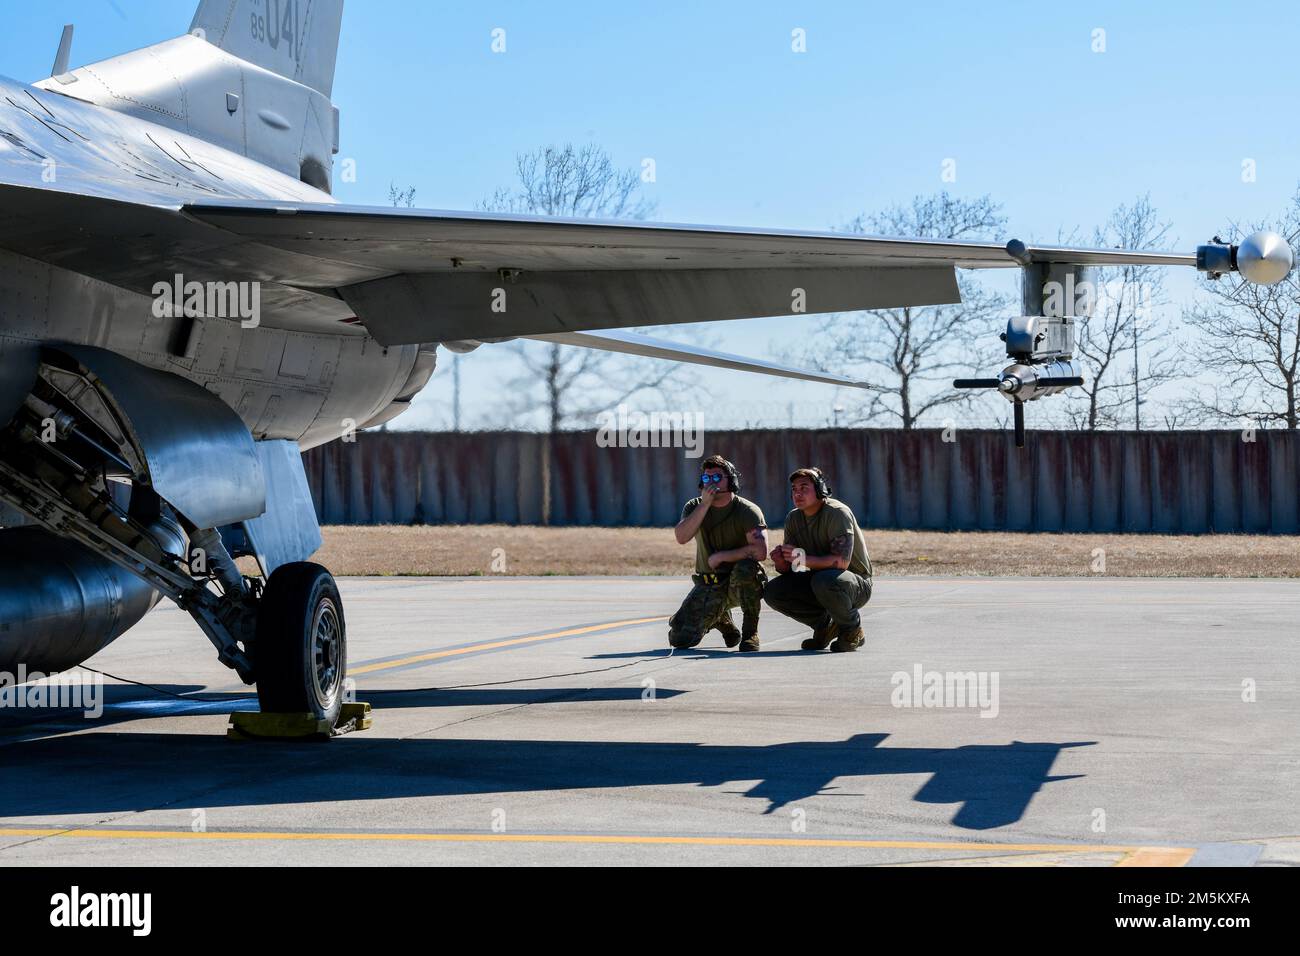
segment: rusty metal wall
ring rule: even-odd
[[[786,476],[796,465],[819,464],[831,478],[836,496],[850,504],[866,527],[917,529],[1071,531],[1300,533],[1300,433],[1259,430],[1251,443],[1238,431],[1111,433],[1031,432],[1027,449],[1017,450],[1005,431],[960,431],[947,443],[939,430],[844,430],[719,431],[708,435],[704,452],[725,454],[743,471],[743,495],[759,502],[771,524],[778,527],[788,507]],[[311,450],[303,456],[318,515],[324,524],[486,523],[539,524],[543,519],[545,471],[549,468],[551,525],[666,526],[677,522],[682,503],[695,494],[699,460],[686,458],[680,448],[600,448],[594,432],[557,434],[373,432]]]

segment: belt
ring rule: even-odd
[[[710,573],[698,573],[693,575],[692,579],[695,584],[720,585],[726,583],[729,577],[729,572],[716,573],[711,571]]]

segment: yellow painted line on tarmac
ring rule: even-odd
[[[1142,847],[1133,849],[1120,861],[1115,866],[1120,867],[1181,867],[1186,865],[1195,853],[1195,849],[1181,848]]]
[[[1130,859],[1146,856],[1142,863],[1128,865],[1181,865],[1191,858],[1194,850],[1181,848],[1036,844],[1015,844],[821,838],[787,838],[594,834],[408,833],[390,832],[213,831],[69,828],[0,828],[0,837],[48,837],[109,840],[126,839],[244,841],[376,841],[381,842],[571,844],[834,848],[1004,852],[1009,853],[1044,852],[1094,853],[1099,851],[1128,853]]]
[[[395,660],[378,662],[348,669],[348,677],[439,659],[484,651],[606,631],[642,624],[667,621],[668,616],[624,620],[605,624],[592,625],[525,637],[493,641],[462,647],[419,654]]]

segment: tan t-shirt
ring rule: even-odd
[[[798,509],[791,510],[787,516],[784,528],[784,544],[802,548],[807,555],[826,556],[834,553],[832,543],[841,536],[848,535],[852,537],[852,554],[848,569],[870,580],[872,576],[872,569],[864,538],[851,509],[843,503],[833,498],[823,499],[821,508],[812,518],[808,518]]]
[[[765,524],[764,516],[756,504],[736,494],[725,508],[711,508],[695,536],[696,546],[696,572],[704,574],[713,572],[708,563],[709,556],[717,552],[737,549],[749,543],[747,535],[752,529]],[[701,505],[702,498],[696,497],[685,504],[682,514],[682,521]],[[721,564],[717,571],[728,571],[731,564]]]

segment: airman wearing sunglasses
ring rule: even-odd
[[[692,579],[695,585],[669,623],[669,643],[676,648],[695,647],[712,628],[720,631],[727,647],[738,647],[741,652],[759,651],[758,623],[765,576],[761,563],[767,555],[766,524],[759,506],[739,495],[740,477],[734,465],[720,456],[710,456],[701,463],[700,496],[687,502],[674,534],[679,544],[696,541],[696,571]],[[738,605],[742,611],[742,629],[738,631],[729,610]]]

